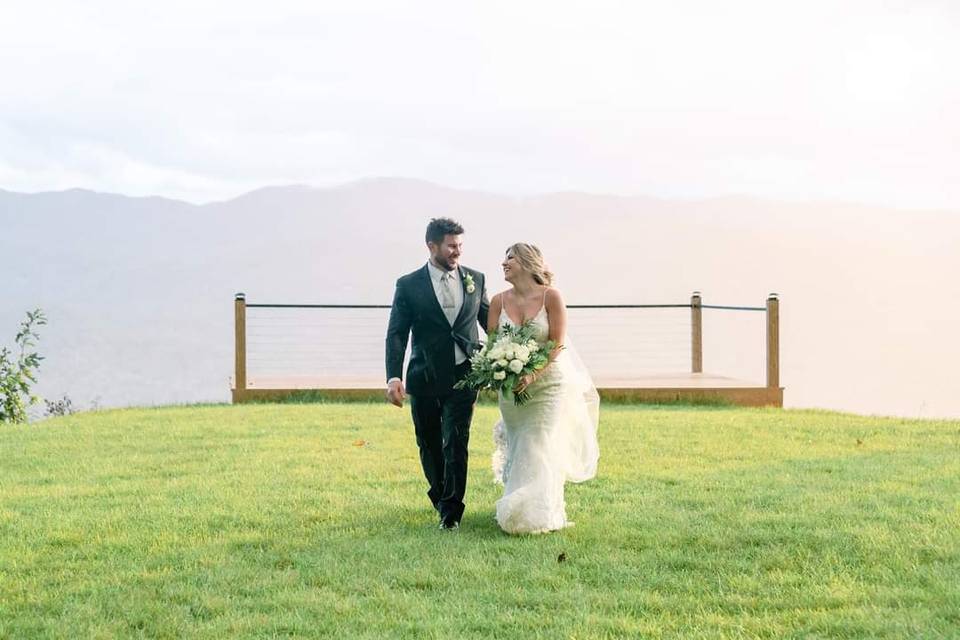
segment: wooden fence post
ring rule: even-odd
[[[779,305],[778,294],[772,292],[768,297],[766,304],[767,326],[766,336],[767,356],[767,388],[780,388],[779,363]]]
[[[691,342],[692,370],[693,373],[702,373],[702,318],[701,295],[699,291],[694,291],[691,297],[691,316],[692,338]]]
[[[245,318],[246,306],[244,293],[237,293],[235,297],[235,374],[233,398],[235,402],[243,399],[243,392],[247,390],[246,369],[246,323]]]

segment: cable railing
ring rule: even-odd
[[[390,304],[364,304],[251,303],[244,293],[235,295],[235,346],[234,399],[240,399],[251,389],[280,388],[293,377],[303,384],[371,387],[380,381],[383,365],[383,341]],[[700,292],[693,292],[689,302],[673,304],[570,304],[572,336],[588,368],[602,380],[614,378],[623,381],[644,373],[686,371],[695,376],[703,373],[704,347],[703,311],[765,313],[766,336],[765,347],[765,388],[779,391],[779,297],[770,293],[764,306],[704,304]]]

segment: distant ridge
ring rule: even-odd
[[[960,214],[960,208],[906,208],[827,199],[776,199],[748,194],[729,194],[692,198],[672,198],[639,194],[623,194],[592,192],[577,190],[564,190],[518,195],[505,194],[494,191],[449,186],[424,179],[384,176],[362,178],[326,186],[316,186],[300,183],[269,185],[244,192],[234,197],[197,204],[181,199],[158,195],[136,196],[77,187],[59,190],[20,192],[0,187],[0,196],[49,197],[63,197],[78,196],[96,198],[113,197],[136,201],[154,201],[176,203],[195,207],[218,206],[241,201],[262,201],[274,197],[288,198],[292,195],[308,196],[347,191],[365,191],[373,193],[414,195],[421,193],[473,195],[488,198],[522,201],[585,199],[609,202],[663,204],[671,204],[684,206],[744,204],[775,207],[837,207],[867,211],[946,213]]]

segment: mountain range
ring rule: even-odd
[[[0,191],[0,344],[10,345],[25,311],[40,306],[50,319],[41,334],[40,393],[51,398],[67,394],[79,408],[228,400],[233,361],[233,296],[242,290],[250,302],[352,304],[390,304],[395,278],[425,263],[424,228],[430,217],[452,216],[465,226],[463,263],[487,273],[494,291],[505,287],[498,267],[506,246],[516,241],[532,242],[542,248],[568,304],[685,303],[696,289],[707,304],[761,306],[770,291],[781,297],[781,376],[787,406],[832,408],[866,413],[932,417],[960,417],[960,388],[954,368],[960,357],[956,320],[960,312],[960,211],[905,210],[836,202],[780,202],[742,196],[687,201],[569,192],[520,197],[457,189],[406,178],[373,178],[333,187],[282,186],[262,188],[231,200],[200,205],[158,197],[131,197],[76,189],[30,194]],[[583,333],[595,353],[583,353],[589,365],[651,371],[683,368],[688,361],[689,313],[614,312],[571,318],[571,334]],[[265,311],[252,325],[277,346],[268,367],[324,367],[324,354],[338,352],[339,366],[357,368],[374,379],[380,376],[384,314],[344,316],[332,321],[309,315],[269,318]],[[762,313],[708,310],[704,314],[704,370],[762,381],[764,344]],[[313,342],[284,341],[298,331]]]

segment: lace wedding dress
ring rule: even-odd
[[[496,504],[496,519],[500,527],[508,533],[541,533],[560,529],[573,524],[567,520],[564,497],[565,481],[582,482],[595,476],[599,454],[597,431],[599,412],[599,398],[589,375],[569,343],[565,347],[554,361],[529,388],[532,398],[522,406],[515,406],[512,393],[501,393],[499,403],[501,418],[494,427],[495,449],[493,459],[495,480],[504,485],[504,495]],[[546,310],[542,308],[531,321],[537,330],[536,339],[542,344],[548,340],[549,328]],[[502,309],[498,325],[514,324]]]

